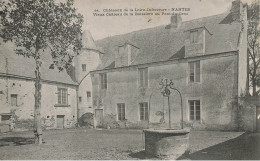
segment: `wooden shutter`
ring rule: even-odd
[[[194,81],[199,82],[200,82],[200,61],[197,61],[195,64],[195,76],[196,80]]]

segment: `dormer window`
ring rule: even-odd
[[[137,55],[139,51],[139,49],[135,44],[130,41],[127,41],[122,44],[118,45],[117,51],[115,53],[115,67],[118,67],[127,66],[131,65],[134,60],[135,60]]]
[[[198,32],[196,29],[195,31],[191,31],[190,34],[190,39],[191,43],[197,43],[198,41]]]

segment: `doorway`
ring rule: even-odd
[[[102,127],[103,123],[103,109],[95,109],[95,113],[96,127]]]
[[[64,115],[57,115],[57,128],[62,129],[64,128]]]

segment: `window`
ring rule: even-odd
[[[1,121],[8,121],[11,117],[11,115],[1,115]]]
[[[58,104],[67,105],[68,103],[68,92],[66,88],[58,88]]]
[[[198,31],[191,31],[190,33],[190,37],[191,41],[190,39],[191,43],[197,43],[198,41]]]
[[[124,103],[121,103],[117,104],[117,106],[118,110],[117,108],[118,115],[118,120],[125,120],[125,104]]]
[[[91,92],[89,91],[87,91],[87,96],[88,98],[91,97]]]
[[[191,100],[193,101],[189,101],[190,118],[190,120],[200,120],[200,100]]]
[[[146,101],[145,103],[141,103],[139,104],[140,106],[140,120],[148,120],[148,104]]]
[[[140,87],[148,87],[148,68],[141,68],[143,69],[139,69],[139,83]]]
[[[11,94],[11,105],[13,106],[17,106],[17,94]]]
[[[190,82],[200,82],[200,61],[193,61],[195,62],[191,62],[189,63],[190,73]]]
[[[86,64],[82,64],[82,71],[86,71]]]
[[[107,89],[107,74],[105,73],[101,74],[100,75],[101,85],[101,89]]]
[[[82,97],[79,97],[79,102],[82,102]]]

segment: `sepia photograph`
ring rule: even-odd
[[[0,160],[7,160],[260,160],[260,0],[62,0],[0,0]]]

